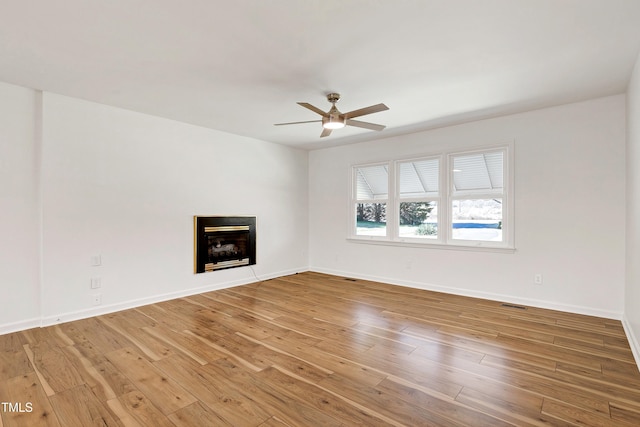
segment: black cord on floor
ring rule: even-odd
[[[252,265],[249,265],[250,268],[257,282],[261,282],[262,284],[263,280],[259,278],[258,278]]]

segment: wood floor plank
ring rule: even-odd
[[[240,333],[238,333],[241,337],[260,345],[253,350],[257,354],[270,362],[270,366],[277,365],[296,373],[296,374],[313,382],[319,381],[329,374],[334,372],[318,364],[309,361],[302,357],[300,357],[291,352],[281,349],[266,342],[257,341],[250,337],[244,336]],[[296,351],[300,348],[296,346]]]
[[[571,384],[576,388],[581,388],[605,396],[611,400],[626,401],[636,405],[640,410],[640,388],[635,381],[619,382],[621,381],[613,380],[601,373],[578,368],[574,367],[576,366],[559,363],[555,373],[549,376]]]
[[[260,345],[251,340],[234,333],[219,339],[214,342],[210,343],[210,345],[217,347],[224,353],[241,362],[244,366],[251,367],[252,370],[259,371],[271,365],[271,362],[256,351],[259,349]]]
[[[228,426],[233,427],[242,424],[231,424],[219,417],[220,416],[206,406],[199,402],[194,402],[194,403],[169,415],[169,420],[177,427],[208,426]]]
[[[94,387],[93,389],[95,394],[104,400],[114,400],[109,398],[113,393],[118,397],[136,390],[136,388],[133,384],[130,379],[126,377],[124,373],[117,368],[105,358],[105,361],[93,366],[105,382],[100,385],[107,383],[102,387]]]
[[[18,333],[10,334],[0,335],[0,382],[18,376],[24,375],[33,371],[30,360],[24,350],[24,346],[28,343],[23,335]]]
[[[134,309],[118,313],[120,316],[113,315],[101,316],[99,320],[108,327],[119,334],[126,337],[135,347],[151,360],[159,360],[172,354],[175,350],[163,342],[158,340],[154,337],[148,334],[144,334],[140,333],[143,327],[154,326],[153,322],[142,323],[133,321],[131,313],[135,313]]]
[[[111,351],[135,345],[123,335],[118,333],[107,326],[97,318],[89,318],[63,324],[59,326],[65,333],[69,337],[73,340],[75,346],[83,355],[94,363],[101,363],[106,361],[105,354]]]
[[[122,404],[119,399],[112,399],[106,401],[107,405],[110,409],[114,415],[120,422],[125,427],[144,427],[133,417],[127,411]]]
[[[177,350],[184,355],[202,365],[206,364],[208,359],[211,355],[211,352],[202,352],[199,350],[203,347],[197,344],[195,339],[171,330],[154,327],[144,327],[142,330],[171,347]]]
[[[83,383],[83,379],[73,364],[67,357],[62,350],[64,347],[56,346],[46,341],[33,345],[25,344],[25,351],[31,362],[48,396],[49,395],[74,387]]]
[[[611,402],[610,406],[611,418],[613,420],[617,420],[626,422],[630,424],[640,426],[640,400],[634,405],[630,405],[627,403]]]
[[[211,365],[202,366],[185,361],[182,356],[172,356],[154,364],[167,375],[174,379],[177,383],[189,384],[189,392],[205,405],[211,409],[222,425],[257,425],[269,418],[270,414],[263,409],[244,394],[229,385],[229,380]],[[195,407],[185,413],[190,413],[198,408]]]
[[[519,338],[499,335],[495,340],[499,345],[508,348],[515,348],[523,352],[536,355],[554,361],[561,361],[594,370],[601,369],[601,363],[605,357],[597,357],[593,354],[545,343],[533,342]]]
[[[101,396],[103,401],[104,401],[117,397],[116,393],[111,387],[106,379],[91,361],[83,356],[74,346],[68,346],[61,349],[68,359],[74,366],[80,376],[87,385],[93,389],[94,394]]]
[[[0,381],[8,379],[34,371],[26,352],[21,346],[18,350],[15,351],[11,349],[5,350],[0,350]]]
[[[308,425],[319,426],[337,426],[343,424],[339,421],[310,406],[306,401],[306,396],[300,396],[292,397],[283,391],[281,384],[271,382],[259,373],[252,371],[225,359],[224,358],[202,368],[206,369],[209,367],[219,374],[231,379],[230,387],[243,391],[243,393],[252,397],[252,401],[268,412],[292,426],[304,426]]]
[[[469,408],[454,399],[445,399],[420,390],[416,390],[410,382],[400,382],[387,379],[377,386],[376,389],[384,393],[421,408],[428,408],[431,414],[436,414],[444,420],[448,420],[449,424],[459,424],[463,426],[486,427],[509,427],[509,423],[484,412],[479,412]]]
[[[148,317],[155,322],[160,325],[166,330],[181,331],[197,325],[198,321],[193,318],[193,316],[184,316],[170,310],[168,302],[164,302],[162,303],[138,307],[135,310]]]
[[[54,347],[61,347],[69,344],[68,343],[65,337],[59,335],[54,327],[50,327],[46,328],[35,328],[19,332],[24,338],[26,342],[24,342],[32,347],[36,347],[45,344]]]
[[[230,319],[230,316],[224,313],[214,310],[198,309],[190,314],[198,320],[195,325],[185,330],[188,330],[201,336],[215,341],[217,339],[236,332],[225,323]],[[196,307],[198,306],[191,305],[191,307]]]
[[[110,407],[115,407],[124,408],[117,412],[121,414],[123,409],[129,416],[121,418],[121,421],[130,417],[138,424],[143,426],[166,427],[173,427],[173,424],[159,408],[151,402],[149,398],[139,390],[135,390],[118,397],[118,404],[113,403]]]
[[[638,370],[638,366],[634,363],[626,363],[615,360],[606,360],[601,363],[601,371],[604,377],[610,378],[612,382],[620,382],[630,384],[639,389],[640,389],[640,378],[636,374]]]
[[[565,426],[627,427],[640,425],[640,374],[620,321],[536,308],[517,309],[492,301],[311,272],[306,272],[168,301],[87,319],[0,336],[0,401],[12,406],[0,410],[0,427],[112,425],[130,427],[211,425],[252,427],[345,426],[445,427],[512,426],[520,427]],[[14,411],[28,402],[33,405],[32,413]]]
[[[482,364],[482,369],[481,374],[511,385],[562,401],[563,400],[570,404],[583,409],[583,410],[601,414],[609,415],[609,406],[607,398],[596,390],[591,390],[587,388],[579,386],[575,386],[571,383],[559,378],[552,373],[537,372],[533,372],[525,368],[523,370],[513,366],[503,367],[497,365],[490,367],[490,370]],[[466,369],[473,369],[468,366]]]
[[[545,399],[542,409],[542,413],[555,418],[558,420],[571,423],[575,425],[597,427],[633,427],[637,424],[631,424],[621,420],[614,420],[609,416],[585,411],[579,408],[563,402],[552,399]]]
[[[454,426],[465,427],[464,423],[448,419],[421,406],[416,403],[410,403],[398,397],[382,391],[377,388],[356,383],[346,378],[332,375],[323,380],[320,384],[323,388],[354,402],[363,407],[370,408],[372,414],[384,420],[394,420],[404,426]]]
[[[289,425],[285,423],[281,420],[274,416],[270,418],[266,421],[258,426],[259,427],[289,427]]]
[[[38,378],[34,372],[32,372],[6,380],[0,381],[0,401],[3,402],[3,406],[0,410],[0,416],[5,427],[57,427],[61,426],[57,415],[52,407],[50,402]],[[9,404],[19,404],[20,406],[19,411],[11,411],[4,407],[4,403]],[[27,403],[31,403],[31,412],[27,406]]]
[[[543,400],[541,396],[518,388],[503,384],[495,384],[487,383],[479,390],[469,387],[464,387],[456,397],[456,401],[487,414],[520,427],[544,426],[548,425],[548,420],[541,419],[541,411]]]
[[[387,377],[387,373],[373,369],[365,364],[358,363],[331,353],[326,352],[314,347],[309,347],[304,349],[300,349],[297,353],[300,357],[316,365],[324,367],[326,369],[357,382],[363,383],[370,386],[374,386],[380,383],[383,379]]]
[[[166,415],[190,404],[197,400],[181,386],[176,382],[167,377],[147,360],[134,350],[130,348],[126,348],[107,353],[107,358],[126,376],[131,380],[138,389]]]
[[[255,297],[233,292],[234,291],[228,289],[223,292],[207,293],[202,295],[202,297],[239,309],[242,313],[269,319],[273,319],[282,315],[284,310],[278,308],[269,302],[257,299]],[[210,302],[200,299],[199,301],[206,304]]]
[[[268,378],[269,384],[274,384],[284,394],[294,399],[298,396],[304,396],[305,403],[312,407],[333,418],[340,421],[345,425],[388,426],[389,424],[384,417],[380,417],[378,411],[368,411],[358,406],[353,405],[353,400],[348,396],[328,390],[302,378],[295,373],[277,366],[260,372],[261,378]]]
[[[425,330],[421,327],[419,331],[413,326],[409,326],[402,331],[405,333],[418,335],[427,340],[452,346],[460,350],[466,350],[477,353],[485,354],[485,361],[488,356],[511,360],[515,362],[527,363],[533,366],[537,366],[553,370],[556,364],[555,360],[539,355],[534,352],[526,351],[522,351],[517,347],[509,347],[497,342],[496,337],[481,336],[454,330],[439,328],[434,331]],[[594,364],[598,369],[600,365]]]
[[[20,333],[11,333],[9,334],[0,335],[0,352],[18,352],[22,350],[24,345],[28,343],[24,335]]]
[[[122,424],[111,412],[108,407],[95,396],[86,385],[83,384],[57,393],[49,398],[52,406],[62,426],[69,427],[103,427],[122,426]]]

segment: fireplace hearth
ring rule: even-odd
[[[256,218],[243,216],[194,216],[195,273],[201,273],[256,264]]]

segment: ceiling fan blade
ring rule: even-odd
[[[323,121],[321,120],[313,120],[309,121],[302,121],[294,122],[280,123],[274,124],[274,126],[291,125],[295,124],[312,123],[317,123]]]
[[[346,125],[358,127],[377,131],[381,131],[386,128],[386,126],[377,124],[371,123],[355,120],[348,119],[347,121],[346,119]]]
[[[326,137],[330,135],[332,131],[332,129],[323,128],[323,130],[320,136],[322,139],[322,137]]]
[[[378,104],[352,111],[343,114],[345,119],[348,119],[361,116],[378,112],[387,110],[389,109],[384,103]]]
[[[312,105],[308,103],[302,102],[298,102],[298,105],[302,106],[324,117],[328,117],[328,115],[327,113]]]

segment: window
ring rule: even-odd
[[[356,197],[353,214],[355,215],[356,222],[355,233],[358,236],[387,236],[387,215],[386,217],[389,182],[389,169],[388,164],[354,167],[356,187]]]
[[[429,245],[501,248],[513,248],[513,194],[511,160],[513,145],[509,145],[472,151],[440,153],[436,155],[353,167],[353,188],[350,237],[355,238],[404,245]]]
[[[398,176],[398,212],[396,216],[398,228],[398,237],[402,239],[437,239],[438,231],[437,212],[440,192],[439,185],[440,158],[435,158],[397,162]]]
[[[454,155],[450,155],[452,177],[451,181],[451,231],[450,235],[452,240],[496,242],[503,242],[504,237],[502,232],[504,191],[504,151],[496,151]]]

